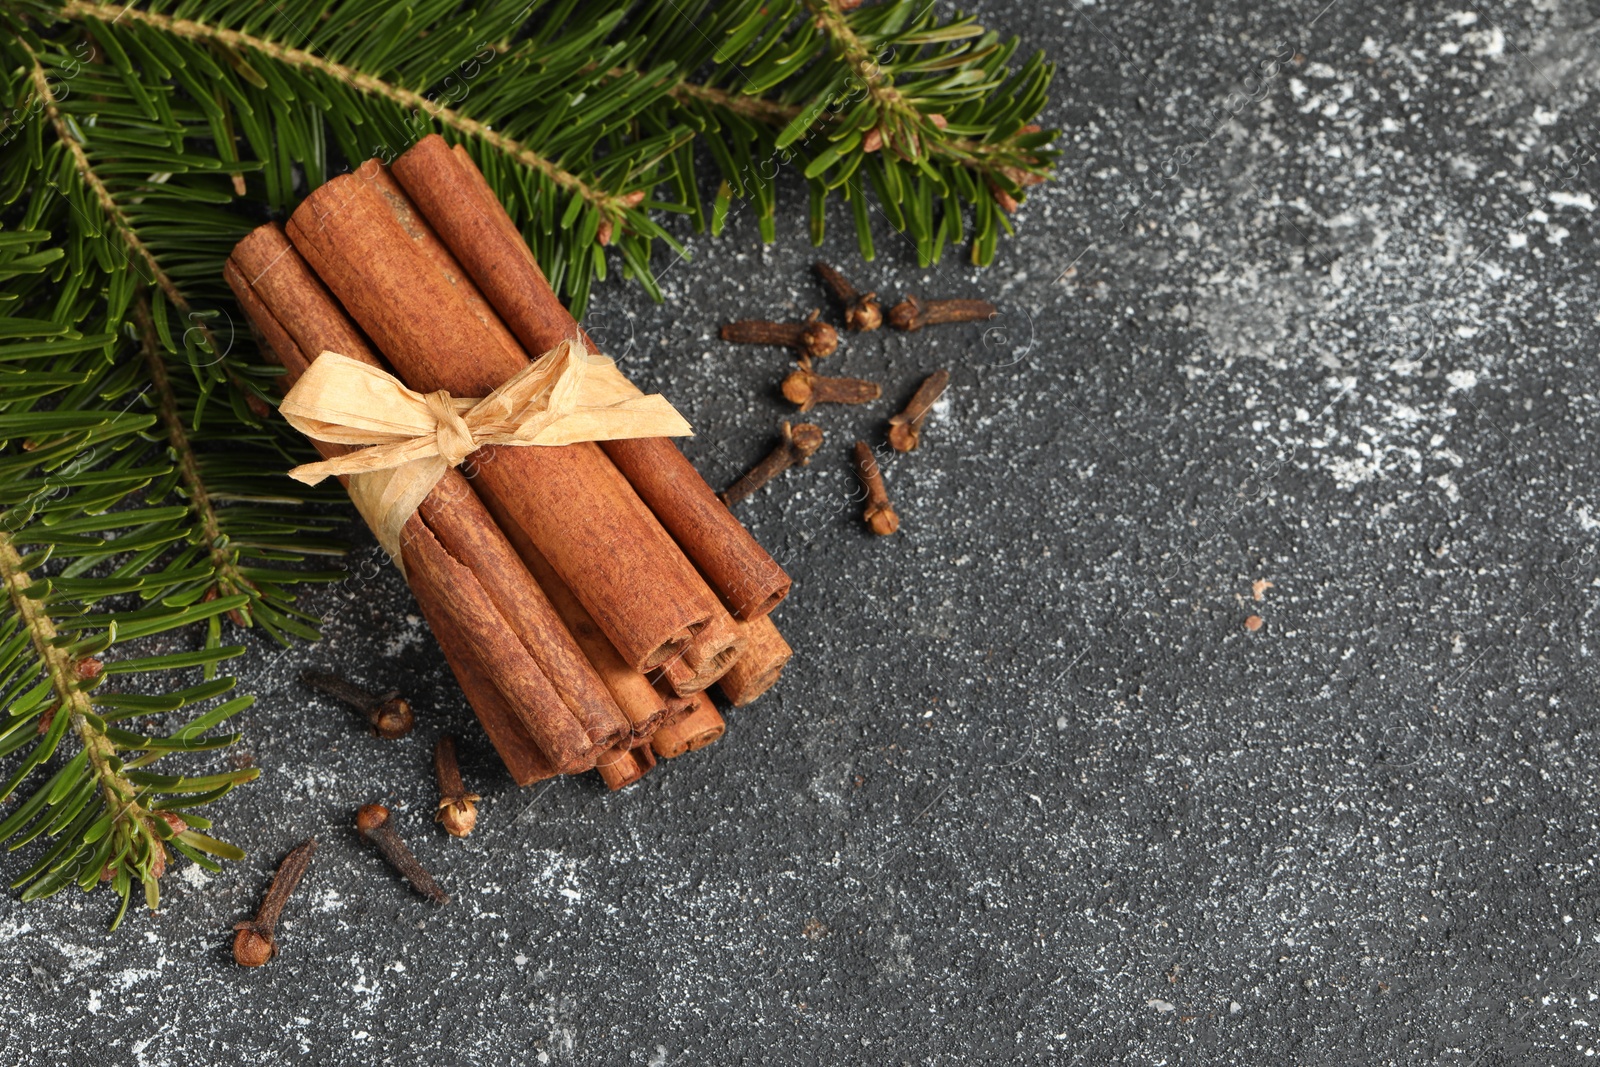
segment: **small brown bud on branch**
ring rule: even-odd
[[[831,325],[818,321],[818,312],[814,310],[805,321],[798,323],[781,323],[764,320],[744,320],[727,324],[721,328],[720,335],[723,340],[738,343],[774,345],[792,348],[803,358],[824,358],[837,351],[838,341],[837,331]]]
[[[923,301],[914,295],[908,295],[903,301],[892,308],[889,313],[889,324],[896,329],[913,332],[930,325],[988,320],[998,312],[995,306],[987,301],[962,299],[936,300]]]
[[[457,761],[454,738],[443,734],[436,743],[435,756],[435,768],[440,794],[436,821],[440,822],[451,836],[467,837],[475,826],[477,815],[475,804],[482,798],[477,794],[466,792]]]
[[[361,836],[376,847],[393,868],[420,894],[437,904],[449,903],[449,897],[417,860],[395,831],[390,811],[384,805],[370,804],[358,809],[356,825]]]
[[[910,452],[919,446],[921,429],[931,410],[948,385],[950,372],[941,368],[925,379],[903,411],[891,418],[888,437],[891,447],[900,452]]]
[[[859,404],[873,401],[881,397],[882,389],[877,383],[861,379],[817,376],[807,362],[783,380],[781,390],[784,397],[797,405],[801,412],[809,411],[818,403]]]
[[[845,305],[844,321],[849,329],[860,332],[876,330],[883,324],[883,312],[876,292],[861,293],[838,271],[824,262],[818,260],[814,265],[814,271],[838,300]]]
[[[233,927],[237,932],[234,944],[234,958],[239,965],[247,967],[261,967],[277,954],[278,949],[275,940],[275,926],[287,901],[306,873],[317,844],[314,837],[296,847],[282,861],[274,875],[254,920],[238,923]]]
[[[777,447],[728,488],[718,495],[726,505],[731,507],[765,486],[772,478],[795,465],[808,465],[811,457],[820,448],[824,436],[821,428],[815,424],[803,423],[793,426],[786,421],[782,428],[782,437]]]
[[[893,534],[899,528],[899,518],[888,498],[881,471],[871,448],[864,441],[857,441],[854,447],[855,467],[867,496],[862,517],[875,535],[883,536]]]
[[[408,701],[400,697],[397,689],[381,693],[372,693],[333,674],[308,670],[300,673],[300,682],[327,694],[361,711],[378,736],[387,739],[397,739],[408,734],[414,726],[414,714]]]

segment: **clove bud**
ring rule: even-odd
[[[435,770],[440,792],[436,821],[440,822],[449,834],[456,837],[467,837],[475,826],[477,814],[475,805],[481,798],[477,793],[466,793],[456,755],[454,738],[448,735],[441,735],[436,743],[435,756]]]
[[[782,437],[777,447],[719,495],[724,504],[730,507],[763,488],[772,478],[795,465],[808,465],[811,458],[820,447],[824,436],[821,428],[815,424],[803,423],[793,426],[786,421],[782,427]]]
[[[278,949],[275,940],[275,926],[287,901],[306,873],[317,844],[314,837],[298,846],[283,859],[274,875],[254,920],[235,924],[234,958],[239,965],[247,967],[261,967],[277,954]]]
[[[908,452],[916,449],[920,442],[920,432],[932,408],[947,387],[949,380],[949,371],[940,369],[925,379],[903,411],[891,418],[888,437],[891,447],[900,452]]]
[[[838,332],[829,324],[818,321],[819,312],[814,310],[805,321],[797,323],[781,323],[765,320],[744,320],[727,324],[721,328],[720,335],[723,340],[738,343],[776,345],[792,348],[804,359],[828,357],[838,349]]]
[[[888,498],[881,471],[871,447],[862,441],[857,441],[854,447],[855,468],[866,493],[866,501],[862,517],[874,534],[881,536],[887,536],[897,531],[900,520]]]
[[[399,696],[398,689],[380,693],[372,693],[333,674],[307,670],[299,675],[301,683],[325,693],[361,711],[378,736],[385,739],[397,739],[408,734],[414,726],[414,714],[408,701]]]
[[[883,324],[883,313],[876,292],[861,293],[838,271],[825,262],[817,261],[814,265],[814,271],[839,301],[845,305],[844,321],[849,329],[860,332],[876,330]]]
[[[356,823],[358,832],[364,839],[373,844],[394,869],[420,894],[437,904],[449,903],[449,897],[416,859],[395,830],[389,809],[379,804],[369,804],[358,809]]]
[[[864,379],[820,376],[813,372],[808,361],[804,361],[801,367],[786,377],[781,386],[783,396],[798,406],[801,412],[807,412],[820,403],[857,404],[868,403],[881,397],[882,389],[878,384]]]
[[[924,301],[913,295],[907,295],[902,302],[894,306],[889,313],[889,324],[896,329],[912,333],[929,325],[988,320],[998,313],[996,307],[987,301],[962,299],[932,300]]]

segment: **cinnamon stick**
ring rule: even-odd
[[[739,624],[746,640],[745,652],[720,679],[719,686],[732,704],[737,707],[748,705],[775,684],[792,654],[792,650],[769,618],[764,617],[753,621]]]
[[[658,727],[679,719],[694,706],[698,693],[693,693],[686,695],[678,695],[672,692],[669,687],[663,684],[657,683],[657,690],[665,703],[666,711]]]
[[[706,746],[721,738],[726,730],[725,721],[709,698],[703,692],[695,695],[692,706],[682,715],[663,724],[651,739],[651,747],[659,758],[670,759]]]
[[[596,747],[610,748],[631,734],[628,720],[540,586],[464,478],[457,474],[422,502],[418,513],[448,552],[478,576],[495,605]]]
[[[513,524],[502,524],[508,540],[520,556],[628,720],[635,741],[649,737],[669,711],[665,701],[644,675],[627,664],[577,598],[522,531]]]
[[[591,352],[599,351],[559,301],[509,216],[463,148],[451,149],[439,135],[429,135],[393,162],[394,176],[529,354],[544,352],[564,339],[581,339]],[[670,439],[654,438],[601,443],[603,449],[732,612],[744,620],[767,614],[788,594],[790,578],[719,499]]]
[[[657,764],[649,745],[634,747],[625,744],[610,751],[595,765],[608,788],[613,791],[619,790],[637,781]]]
[[[680,650],[710,617],[713,601],[703,582],[637,494],[597,446],[587,443],[572,446],[481,449],[470,458],[478,487],[503,513],[498,517],[523,530],[561,576],[629,664],[639,670],[655,666]],[[362,173],[338,176],[312,193],[288,220],[287,235],[409,387],[424,393],[446,388],[456,396],[484,396],[525,365],[475,313],[461,286],[451,282],[396,218],[368,163]]]
[[[438,593],[425,578],[412,576],[408,583],[471,707],[515,783],[524,786],[554,776],[558,769],[539,749],[513,709],[490,680],[488,672],[461,639]],[[286,384],[291,385],[310,362],[277,317],[258,298],[232,259],[225,264],[224,274],[268,354],[287,369]],[[304,328],[307,321],[323,320],[323,336],[331,337],[348,322],[339,315],[328,315],[331,297],[326,305],[311,300],[291,310],[298,314],[286,315],[287,321]],[[348,446],[316,441],[317,448],[326,458],[344,453]],[[346,351],[362,351],[366,341],[353,334],[341,342]]]
[[[461,475],[451,471],[405,527],[401,554],[414,595],[431,605],[430,624],[475,706],[490,704],[479,716],[514,777],[537,773],[541,759],[563,769],[583,769],[592,763],[595,745],[607,746],[628,733],[626,722],[555,613]],[[375,354],[275,226],[260,227],[237,246],[223,273],[286,370],[285,385],[292,385],[310,363],[306,353],[334,347],[355,358],[381,365]],[[522,725],[523,738],[502,738],[490,726],[510,713]],[[537,760],[514,751],[535,738],[543,750]],[[345,447],[316,442],[325,455],[346,452]],[[465,667],[457,661],[470,648],[476,663]],[[462,680],[463,672],[475,676],[475,687]],[[561,682],[557,686],[546,673],[546,664]]]
[[[540,749],[522,723],[518,715],[491,679],[491,675],[457,629],[444,605],[441,592],[425,582],[410,582],[412,593],[469,704],[513,780],[520,787],[556,776],[561,771]]]

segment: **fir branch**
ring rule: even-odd
[[[343,82],[360,91],[388,101],[400,107],[421,112],[458,134],[476,138],[613,217],[620,217],[637,203],[625,195],[598,189],[523,144],[454,109],[441,105],[425,94],[390,83],[356,69],[262,37],[190,19],[178,18],[128,5],[69,0],[59,11],[67,19],[95,18],[143,24],[176,37],[249,50],[293,68],[310,70]]]
[[[28,591],[36,583],[25,569],[10,535],[0,530],[0,581],[4,582],[10,604],[47,674],[54,703],[46,715],[66,717],[86,756],[89,772],[115,824],[123,828],[140,869],[141,880],[151,884],[160,877],[156,855],[164,869],[164,851],[152,826],[153,814],[141,804],[137,787],[121,774],[115,746],[105,734],[103,722],[92,711],[90,698],[81,685],[76,660],[60,642],[56,626]]]
[[[681,103],[699,103],[778,129],[785,127],[804,111],[803,107],[727,90],[707,84],[684,81],[672,87],[668,94]],[[1023,126],[1000,142],[981,141],[966,137],[932,137],[922,145],[931,158],[946,157],[968,166],[985,164],[987,157],[1005,157],[1001,165],[1022,164],[1030,168],[1044,167],[1044,160],[1032,157],[1014,143],[1018,137],[1039,133],[1037,129]],[[817,120],[825,128],[836,122],[839,116],[826,110]],[[614,67],[613,76],[621,76],[638,72]],[[939,129],[938,122],[930,119],[935,130]],[[1025,179],[1021,184],[1035,184]]]
[[[814,18],[816,26],[829,38],[832,48],[849,66],[866,90],[882,118],[902,123],[921,124],[923,117],[894,87],[893,80],[879,65],[875,57],[852,28],[846,13],[827,0],[804,0]],[[917,145],[914,139],[911,145],[913,157],[917,154]]]
[[[125,215],[89,160],[84,148],[65,120],[38,55],[20,35],[16,41],[31,61],[30,80],[54,133],[70,154],[76,171],[99,205],[131,256],[136,257],[148,273],[149,281],[160,288],[172,305],[187,315],[194,311],[185,295],[175,284]],[[207,350],[216,351],[216,345],[208,327],[200,323]]]
[[[147,297],[142,292],[135,298],[134,315],[154,401],[168,444],[176,458],[179,475],[212,566],[216,593],[224,596],[256,588],[240,571],[236,555],[230,551],[194,450],[191,446],[166,367],[164,354],[159,347]],[[64,118],[39,57],[23,38],[17,42],[32,61],[31,82],[58,141],[65,147],[81,182],[90,192],[131,257],[137,257],[171,305],[195,323],[203,338],[201,350],[214,353],[219,349],[208,325],[194,316],[191,303],[150,250],[108,188]],[[247,614],[241,610],[236,619],[242,625],[246,624]]]
[[[197,525],[198,543],[205,545],[213,574],[215,595],[254,593],[258,588],[242,573],[236,553],[230,550],[209,489],[179,410],[167,370],[165,354],[159,344],[147,294],[142,291],[135,295],[132,313],[160,421],[177,464],[177,469]],[[248,608],[240,608],[234,619],[240,625],[247,625]]]

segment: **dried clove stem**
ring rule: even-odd
[[[932,408],[947,387],[950,378],[948,370],[940,369],[925,379],[903,411],[891,418],[888,437],[891,447],[900,452],[908,452],[916,449],[920,442],[920,432]]]
[[[883,324],[883,312],[876,292],[861,293],[838,271],[823,261],[817,261],[814,265],[814,271],[839,301],[845,305],[844,321],[849,329],[860,332],[876,330]]]
[[[801,412],[809,411],[818,403],[859,404],[875,401],[883,392],[878,384],[864,379],[819,376],[813,372],[809,361],[802,361],[801,367],[786,377],[781,386],[783,396],[798,406]]]
[[[791,427],[789,421],[782,425],[782,437],[776,448],[718,496],[724,504],[731,507],[764,487],[772,478],[795,465],[805,466],[820,447],[824,436],[821,428],[815,424],[803,423]]]
[[[924,301],[913,295],[907,295],[903,301],[892,308],[889,313],[889,324],[899,330],[913,332],[930,325],[988,320],[998,313],[996,307],[987,301],[962,299],[932,300]]]
[[[301,683],[325,693],[361,711],[378,736],[387,739],[397,739],[410,733],[414,725],[414,714],[408,701],[399,696],[398,690],[391,690],[381,693],[373,693],[330,673],[306,670],[299,675]]]
[[[357,811],[356,826],[361,836],[376,847],[393,868],[419,893],[437,904],[449,903],[449,897],[417,860],[395,831],[390,811],[381,804],[368,804]]]
[[[450,835],[457,837],[469,836],[475,826],[477,816],[476,803],[482,798],[478,794],[466,792],[457,760],[454,737],[442,734],[436,742],[435,757],[435,769],[440,795],[436,820],[441,823]]]
[[[855,468],[867,495],[862,517],[875,535],[883,536],[893,534],[899,528],[899,518],[888,498],[881,471],[871,447],[862,441],[857,441],[854,447]]]
[[[721,328],[720,335],[723,340],[738,343],[775,345],[793,348],[803,359],[824,358],[834,353],[838,345],[838,333],[831,325],[818,321],[819,311],[814,310],[805,321],[797,323],[781,323],[765,320],[744,320],[727,324]]]
[[[287,901],[306,873],[317,844],[313,837],[293,849],[281,862],[274,875],[255,918],[235,925],[234,958],[239,965],[247,967],[261,967],[276,955],[275,926]]]

